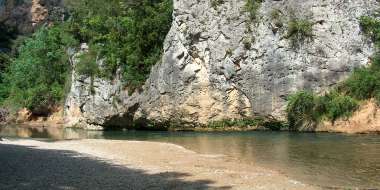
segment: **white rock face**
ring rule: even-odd
[[[258,11],[256,20],[251,21],[245,8],[246,0],[225,0],[223,4],[213,7],[210,0],[174,0],[173,24],[164,44],[164,54],[161,62],[154,66],[142,91],[129,96],[118,80],[110,81],[94,79],[94,94],[79,93],[88,87],[88,80],[78,80],[74,73],[73,86],[67,102],[67,114],[73,113],[74,106],[83,122],[92,124],[122,126],[134,119],[141,118],[160,121],[175,120],[204,124],[212,120],[258,116],[271,116],[284,119],[284,111],[286,104],[286,97],[297,90],[308,89],[318,92],[322,92],[347,77],[354,68],[369,64],[369,58],[373,51],[372,44],[361,32],[358,17],[372,14],[380,5],[376,0],[265,0]],[[287,35],[288,24],[291,19],[304,19],[313,23],[313,38],[297,42],[295,47]]]

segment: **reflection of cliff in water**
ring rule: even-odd
[[[0,130],[0,136],[12,137],[29,138],[46,138],[54,140],[75,139],[99,138],[103,137],[102,136],[102,132],[100,131],[87,131],[79,129],[71,128],[63,128],[41,127],[25,127],[11,126],[7,126],[5,127],[1,127]]]

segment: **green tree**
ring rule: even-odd
[[[6,88],[2,90],[2,95],[10,105],[18,107],[25,107],[37,114],[46,114],[52,106],[59,102],[64,96],[64,87],[70,68],[66,52],[66,48],[70,45],[74,45],[77,43],[69,34],[62,31],[62,28],[58,27],[52,27],[48,29],[43,27],[30,38],[25,41],[24,45],[19,48],[19,56],[13,60],[3,75],[3,84],[6,84]]]

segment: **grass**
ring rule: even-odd
[[[313,37],[313,23],[310,21],[306,19],[296,19],[294,18],[290,20],[288,24],[288,30],[286,36],[286,38],[290,39],[292,47],[299,47],[299,45],[305,43],[303,42],[310,41]]]
[[[258,12],[261,6],[262,0],[246,0],[246,3],[245,8],[248,13],[249,13],[249,17],[251,21],[253,21],[257,20],[258,16],[257,18]]]

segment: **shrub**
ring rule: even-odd
[[[367,16],[361,16],[359,20],[362,31],[376,43],[378,43],[380,40],[380,20]]]
[[[289,124],[289,129],[292,130],[297,130],[313,128],[318,120],[319,118],[315,111],[316,105],[316,98],[317,98],[312,92],[306,91],[301,91],[294,94],[289,97],[288,103],[286,111]]]
[[[373,97],[375,94],[376,89],[380,88],[380,77],[379,75],[380,73],[372,69],[368,68],[362,68],[354,71],[350,77],[345,81],[343,83],[341,89],[343,92],[357,99],[362,100],[368,99]]]
[[[286,38],[289,38],[293,47],[298,47],[298,45],[303,43],[308,40],[311,40],[313,36],[313,23],[308,20],[304,19],[292,19],[288,24],[288,29],[287,33]]]
[[[272,10],[270,15],[272,20],[276,20],[280,19],[281,15],[281,11],[278,9],[274,9]]]
[[[326,115],[329,120],[333,122],[337,119],[342,117],[347,118],[351,116],[354,111],[356,111],[359,106],[357,101],[349,96],[343,95],[336,93],[331,94],[327,95],[330,96],[330,100],[327,105],[326,111]]]
[[[252,45],[252,43],[253,43],[251,38],[247,37],[244,37],[242,42],[244,46],[244,48],[248,50],[251,49]]]
[[[337,91],[333,90],[333,91],[329,93],[322,96],[318,96],[310,92],[305,91],[301,91],[291,96],[290,96],[287,107],[287,114],[290,130],[310,130],[314,129],[319,122],[325,118],[333,122],[339,118],[351,116],[353,112],[357,110],[359,106],[357,101],[349,96],[341,94]]]
[[[275,26],[280,28],[283,27],[283,19],[281,17],[282,14],[280,10],[278,9],[273,9],[271,12],[270,17],[272,21],[275,25]]]
[[[245,10],[246,8],[246,10],[249,14],[251,21],[253,21],[257,19],[258,10],[259,10],[261,6],[262,0],[246,0]]]
[[[76,65],[75,70],[80,74],[88,76],[93,77],[98,74],[99,70],[97,63],[97,57],[96,52],[92,51],[90,51],[80,55],[79,59],[79,63]]]

